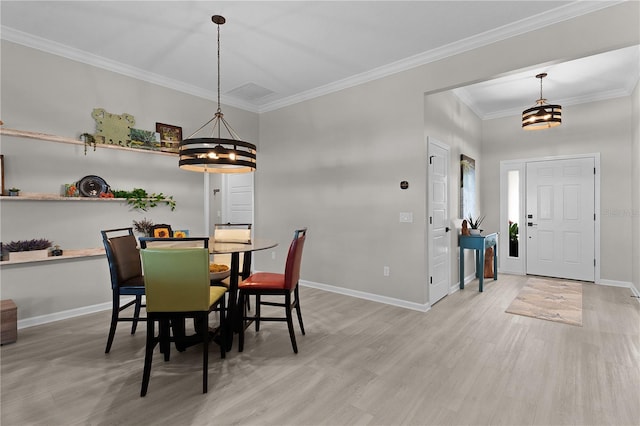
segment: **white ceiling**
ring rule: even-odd
[[[13,1],[1,0],[1,38],[200,96],[216,100],[217,77],[216,64],[216,25],[211,22],[211,15],[221,14],[228,20],[221,28],[221,87],[223,103],[258,112],[267,111],[407,69],[618,3],[613,1],[257,1]],[[640,75],[640,48],[636,46],[595,57],[559,64],[541,66],[457,90],[457,94],[482,118],[492,118],[514,113],[534,104],[539,95],[539,82],[534,76],[541,71],[549,74],[544,83],[544,95],[553,103],[568,104],[630,94]]]

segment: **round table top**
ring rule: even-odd
[[[209,247],[211,253],[218,254],[223,254],[227,253],[257,251],[275,247],[279,244],[273,240],[263,239],[254,239],[247,243],[225,242],[215,242],[211,239]]]

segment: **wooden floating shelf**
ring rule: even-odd
[[[63,256],[50,256],[45,258],[37,259],[14,260],[2,261],[0,263],[1,266],[7,265],[11,265],[29,263],[42,262],[46,262],[79,258],[93,257],[105,255],[105,251],[104,248],[95,248],[91,249],[63,250]]]
[[[79,145],[84,145],[84,142],[80,140],[67,137],[35,132],[12,129],[0,127],[0,135],[20,137],[31,139],[50,141],[60,143]],[[133,148],[110,144],[98,144],[94,145],[98,148],[114,149],[119,150],[139,152],[171,156],[177,156],[177,153],[164,151]],[[87,148],[93,150],[93,145],[88,145]]]
[[[110,198],[88,197],[65,197],[60,195],[45,193],[22,193],[18,196],[1,196],[0,199],[4,201],[73,201],[78,202],[97,201],[101,202],[106,201],[114,201],[125,202],[128,200],[124,198]]]

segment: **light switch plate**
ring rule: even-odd
[[[402,223],[412,223],[413,221],[413,213],[411,212],[400,212],[399,217],[399,222]]]

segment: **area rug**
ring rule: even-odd
[[[531,278],[505,312],[520,315],[578,326],[582,326],[582,284],[577,282]]]

